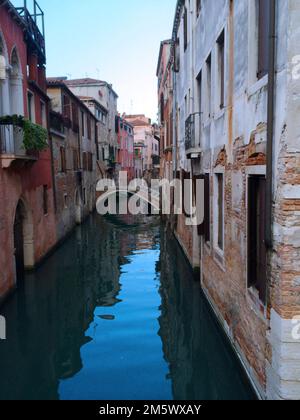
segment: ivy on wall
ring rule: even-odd
[[[44,150],[49,146],[47,141],[48,137],[48,130],[39,125],[32,123],[30,120],[26,119],[22,116],[16,115],[6,116],[0,117],[0,125],[13,125],[14,127],[18,127],[23,130],[24,137],[23,138],[23,146],[26,151],[42,151]]]

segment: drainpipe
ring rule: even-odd
[[[267,128],[267,157],[266,180],[266,218],[265,241],[267,249],[271,249],[273,244],[273,236],[272,228],[273,224],[272,220],[273,216],[273,148],[274,126],[274,117],[275,95],[275,59],[276,37],[276,0],[270,0],[270,26],[269,49],[269,63],[268,96],[268,105]]]

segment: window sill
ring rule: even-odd
[[[248,98],[250,98],[254,95],[259,91],[268,85],[268,75],[265,76],[256,82],[248,88]]]
[[[226,272],[225,261],[225,256],[224,251],[217,247],[218,248],[214,248],[214,256],[213,254],[214,260],[222,271],[225,272]]]
[[[223,108],[225,107],[221,108],[215,113],[214,118],[216,120],[218,120],[222,118],[223,116],[224,118],[225,112],[225,108]]]
[[[205,242],[204,244],[204,248],[206,252],[210,257],[211,255],[211,246],[210,242]]]
[[[261,301],[259,297],[259,292],[253,287],[249,287],[251,288],[247,288],[247,295],[251,305],[253,311],[264,320],[268,319],[267,318],[267,306]]]

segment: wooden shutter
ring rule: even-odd
[[[205,183],[205,175],[201,175],[199,176],[194,176],[193,179],[193,202],[195,206],[197,203],[197,199],[196,195],[197,191],[197,180],[204,180]],[[197,228],[199,237],[200,236],[203,236],[205,232],[205,213],[204,215],[204,219],[201,225],[200,223]],[[204,199],[205,201],[205,197],[201,197]],[[204,206],[205,208],[205,204],[204,202]]]
[[[184,50],[188,49],[187,48],[188,40],[188,15],[187,8],[185,8],[184,15]]]
[[[223,239],[224,233],[224,179],[223,174],[218,174],[217,178],[218,180],[218,245],[221,250],[223,250],[224,246],[224,237]]]
[[[265,205],[266,183],[265,177],[261,176],[251,176],[248,181],[248,287],[254,287],[258,290],[260,299],[264,304],[266,301],[267,271],[267,254],[265,242],[265,230],[266,218]]]
[[[204,201],[205,199],[204,206],[204,232],[205,240],[206,242],[210,242],[210,174],[205,174],[204,179]]]

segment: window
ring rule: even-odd
[[[34,101],[34,97],[33,93],[28,91],[27,95],[28,113],[28,117],[31,122],[35,122],[35,118]]]
[[[63,116],[66,118],[71,119],[71,107],[70,98],[66,95],[64,93],[63,98]]]
[[[44,185],[43,188],[43,211],[44,215],[47,215],[48,213],[48,189],[47,185]]]
[[[87,117],[87,131],[88,139],[90,140],[92,136],[91,133],[91,119],[89,115]]]
[[[200,72],[197,78],[197,86],[198,102],[198,111],[201,115],[202,109],[202,72]]]
[[[83,111],[81,111],[81,125],[82,137],[86,136],[85,135],[85,115]]]
[[[210,191],[210,173],[209,175],[208,173],[204,175],[204,234],[205,242],[208,243],[210,242]]]
[[[173,47],[174,61],[173,68],[175,73],[178,73],[180,70],[180,41],[178,37]]]
[[[83,152],[82,156],[83,164],[83,170],[86,171],[88,170],[88,156],[86,152]]]
[[[67,208],[68,206],[68,194],[65,193],[64,196],[64,207]]]
[[[223,109],[225,104],[225,35],[224,31],[223,31],[217,42],[218,46],[218,55],[219,77],[219,99],[220,109]]]
[[[185,6],[184,13],[184,50],[186,51],[188,43],[188,12],[186,7]]]
[[[64,173],[66,172],[66,158],[65,149],[66,148],[62,147],[60,149],[60,156],[61,168],[61,172]]]
[[[46,110],[46,106],[44,102],[42,101],[40,101],[41,117],[42,122],[42,126],[45,128],[47,128],[47,123]]]
[[[211,105],[212,99],[211,82],[212,77],[211,58],[211,54],[210,54],[206,62],[207,83],[207,110],[206,115],[207,113],[207,118],[210,118],[211,116]]]
[[[258,290],[259,297],[263,303],[266,303],[266,293],[267,277],[266,273],[267,261],[267,256],[265,242],[265,226],[266,222],[265,203],[266,181],[265,176],[257,176],[250,176],[248,180],[248,288],[253,287]]]
[[[258,79],[263,78],[268,73],[269,67],[269,41],[270,19],[270,0],[257,0],[258,2],[258,68],[257,75]]]
[[[79,129],[79,120],[78,111],[78,107],[76,103],[72,102],[72,107],[71,105],[72,111],[72,128],[74,132],[78,133]]]
[[[87,155],[87,167],[88,171],[92,172],[93,170],[93,154],[89,152]]]
[[[98,141],[98,125],[96,121],[95,122],[94,128],[95,138],[96,154],[97,159],[99,162],[100,158],[99,148]]]
[[[79,154],[77,149],[74,149],[73,152],[73,167],[74,171],[77,171],[79,168]]]
[[[217,245],[219,249],[223,251],[224,249],[224,178],[223,174],[216,174],[216,176],[217,200]]]
[[[199,17],[201,10],[201,0],[196,0],[196,9],[197,17]]]

